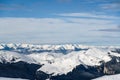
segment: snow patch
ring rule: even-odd
[[[16,78],[12,78],[0,77],[0,80],[27,80],[29,79],[24,79]]]
[[[116,74],[118,75],[108,75],[94,79],[92,80],[120,80],[120,74]]]

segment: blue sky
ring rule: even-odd
[[[78,43],[88,45],[120,45],[119,40],[120,42],[120,0],[0,0],[0,42],[3,43],[24,43],[45,44],[52,44],[71,43]]]

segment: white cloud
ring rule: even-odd
[[[105,9],[109,9],[120,8],[120,3],[113,3],[111,4],[104,4],[103,7]]]
[[[53,43],[70,42],[76,42],[83,41],[81,42],[88,41],[88,39],[95,39],[100,36],[105,35],[104,32],[100,33],[99,31],[94,31],[92,30],[97,30],[107,28],[113,28],[117,25],[113,23],[115,22],[111,20],[97,19],[73,18],[39,18],[9,18],[5,17],[7,18],[0,18],[0,40],[4,41],[13,42],[24,42],[41,43]]]
[[[112,23],[114,22],[110,20],[106,20],[92,19],[76,18],[0,18],[0,25],[1,23],[0,29],[0,33],[13,33],[11,32],[15,33],[14,32],[18,33],[21,32],[19,33],[26,32],[38,32],[36,31],[44,32],[51,31],[49,32],[65,31],[63,30],[68,31],[66,30],[64,29],[69,29],[69,30],[73,28],[74,29],[78,29],[83,27],[87,28],[84,30],[89,29],[92,29],[92,27],[100,28],[103,27],[112,27],[116,24]],[[83,31],[84,29],[84,28],[82,29]]]
[[[117,19],[119,18],[114,16],[110,16],[99,14],[87,13],[64,13],[60,14],[56,14],[56,15],[60,16],[64,16],[68,17],[66,16],[71,17],[81,17],[90,18],[94,18],[107,19]]]
[[[101,8],[105,10],[118,11],[120,11],[120,2],[116,3],[118,2],[115,3],[103,4],[100,5]]]
[[[98,25],[96,26],[101,25],[105,26],[103,25],[113,24],[113,21],[111,20],[105,20],[95,19],[81,18],[66,18],[66,20],[67,20],[74,23],[84,24],[85,26],[85,24],[92,25],[96,25],[94,26]]]

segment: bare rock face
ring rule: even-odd
[[[113,74],[117,74],[120,73],[120,66],[119,68],[120,64],[119,60],[120,62],[120,57],[111,56],[112,58],[112,60],[104,64],[103,73],[109,75]]]
[[[120,55],[120,49],[118,48],[115,49],[110,51],[117,53],[119,53]]]

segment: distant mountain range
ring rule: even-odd
[[[32,80],[89,80],[106,75],[116,74],[120,73],[120,46],[85,46],[77,44],[73,44],[57,45],[42,45],[22,44],[0,44],[0,77],[19,78],[27,79]]]

